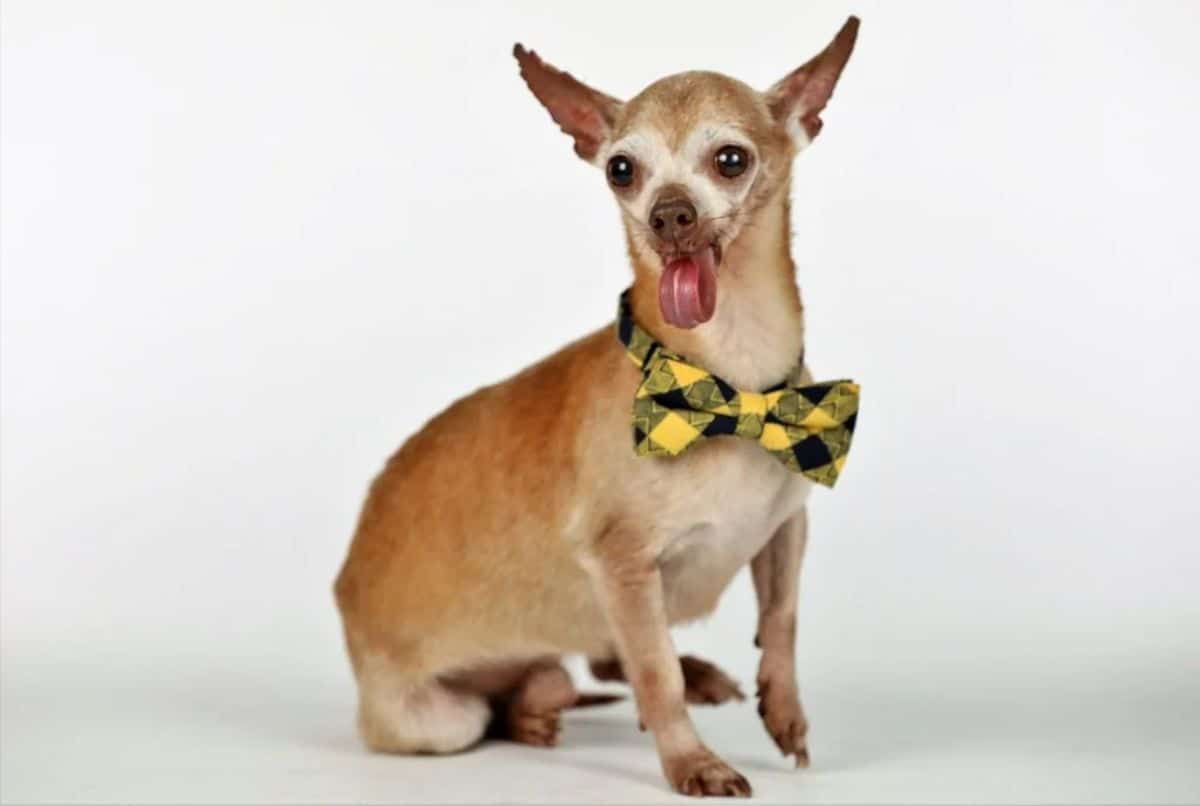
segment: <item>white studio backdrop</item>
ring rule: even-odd
[[[763,88],[822,48],[849,12],[863,17],[863,32],[816,143],[795,165],[794,249],[808,312],[808,355],[817,375],[858,378],[865,398],[854,458],[835,494],[817,491],[799,615],[802,692],[813,720],[814,770],[791,776],[774,759],[751,705],[700,715],[702,731],[770,798],[837,801],[1200,800],[1200,645],[1200,357],[1200,241],[1197,237],[1200,7],[1190,3],[480,3],[6,3],[1,7],[0,436],[4,801],[569,799],[580,779],[612,800],[666,798],[648,740],[616,717],[569,724],[559,757],[502,747],[439,762],[368,758],[352,739],[353,690],[330,590],[367,484],[389,453],[438,409],[608,322],[628,276],[615,202],[520,82],[509,49],[518,40],[594,86],[626,98],[657,77],[689,67],[720,70]],[[719,662],[753,689],[753,592],[739,577],[711,621],[679,632],[678,645]]]

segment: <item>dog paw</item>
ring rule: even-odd
[[[539,713],[515,711],[510,710],[507,719],[507,738],[518,743],[542,747],[553,747],[557,745],[561,728],[561,710]]]
[[[785,757],[793,757],[797,768],[810,766],[810,758],[807,746],[808,725],[794,685],[773,685],[771,679],[759,680],[758,696],[760,700],[758,710],[767,731]]]
[[[732,700],[743,701],[745,697],[738,684],[715,665],[693,656],[682,656],[680,662],[685,685],[685,698],[688,703],[716,705]]]
[[[721,797],[749,797],[752,791],[749,783],[744,777],[709,750],[702,750],[664,761],[664,769],[673,788],[679,793],[694,797],[716,796]]]

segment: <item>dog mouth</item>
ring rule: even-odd
[[[659,279],[659,302],[662,315],[668,324],[683,329],[690,329],[710,320],[715,312],[717,289],[717,274],[721,260],[721,246],[714,241],[690,252],[677,251],[661,255],[665,267]]]

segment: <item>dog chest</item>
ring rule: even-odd
[[[666,502],[658,514],[660,534],[667,536],[659,558],[671,621],[688,620],[709,614],[732,577],[762,548],[782,523],[802,509],[812,483],[787,469],[755,444],[730,439],[695,450],[696,456],[679,457],[662,492]]]

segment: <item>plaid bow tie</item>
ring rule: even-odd
[[[617,332],[631,359],[644,373],[633,404],[633,433],[637,455],[677,455],[708,437],[732,434],[755,440],[789,468],[825,486],[833,487],[843,467],[854,431],[859,401],[859,385],[844,380],[794,387],[781,383],[764,392],[742,391],[667,349],[634,322],[627,291],[621,295]]]

